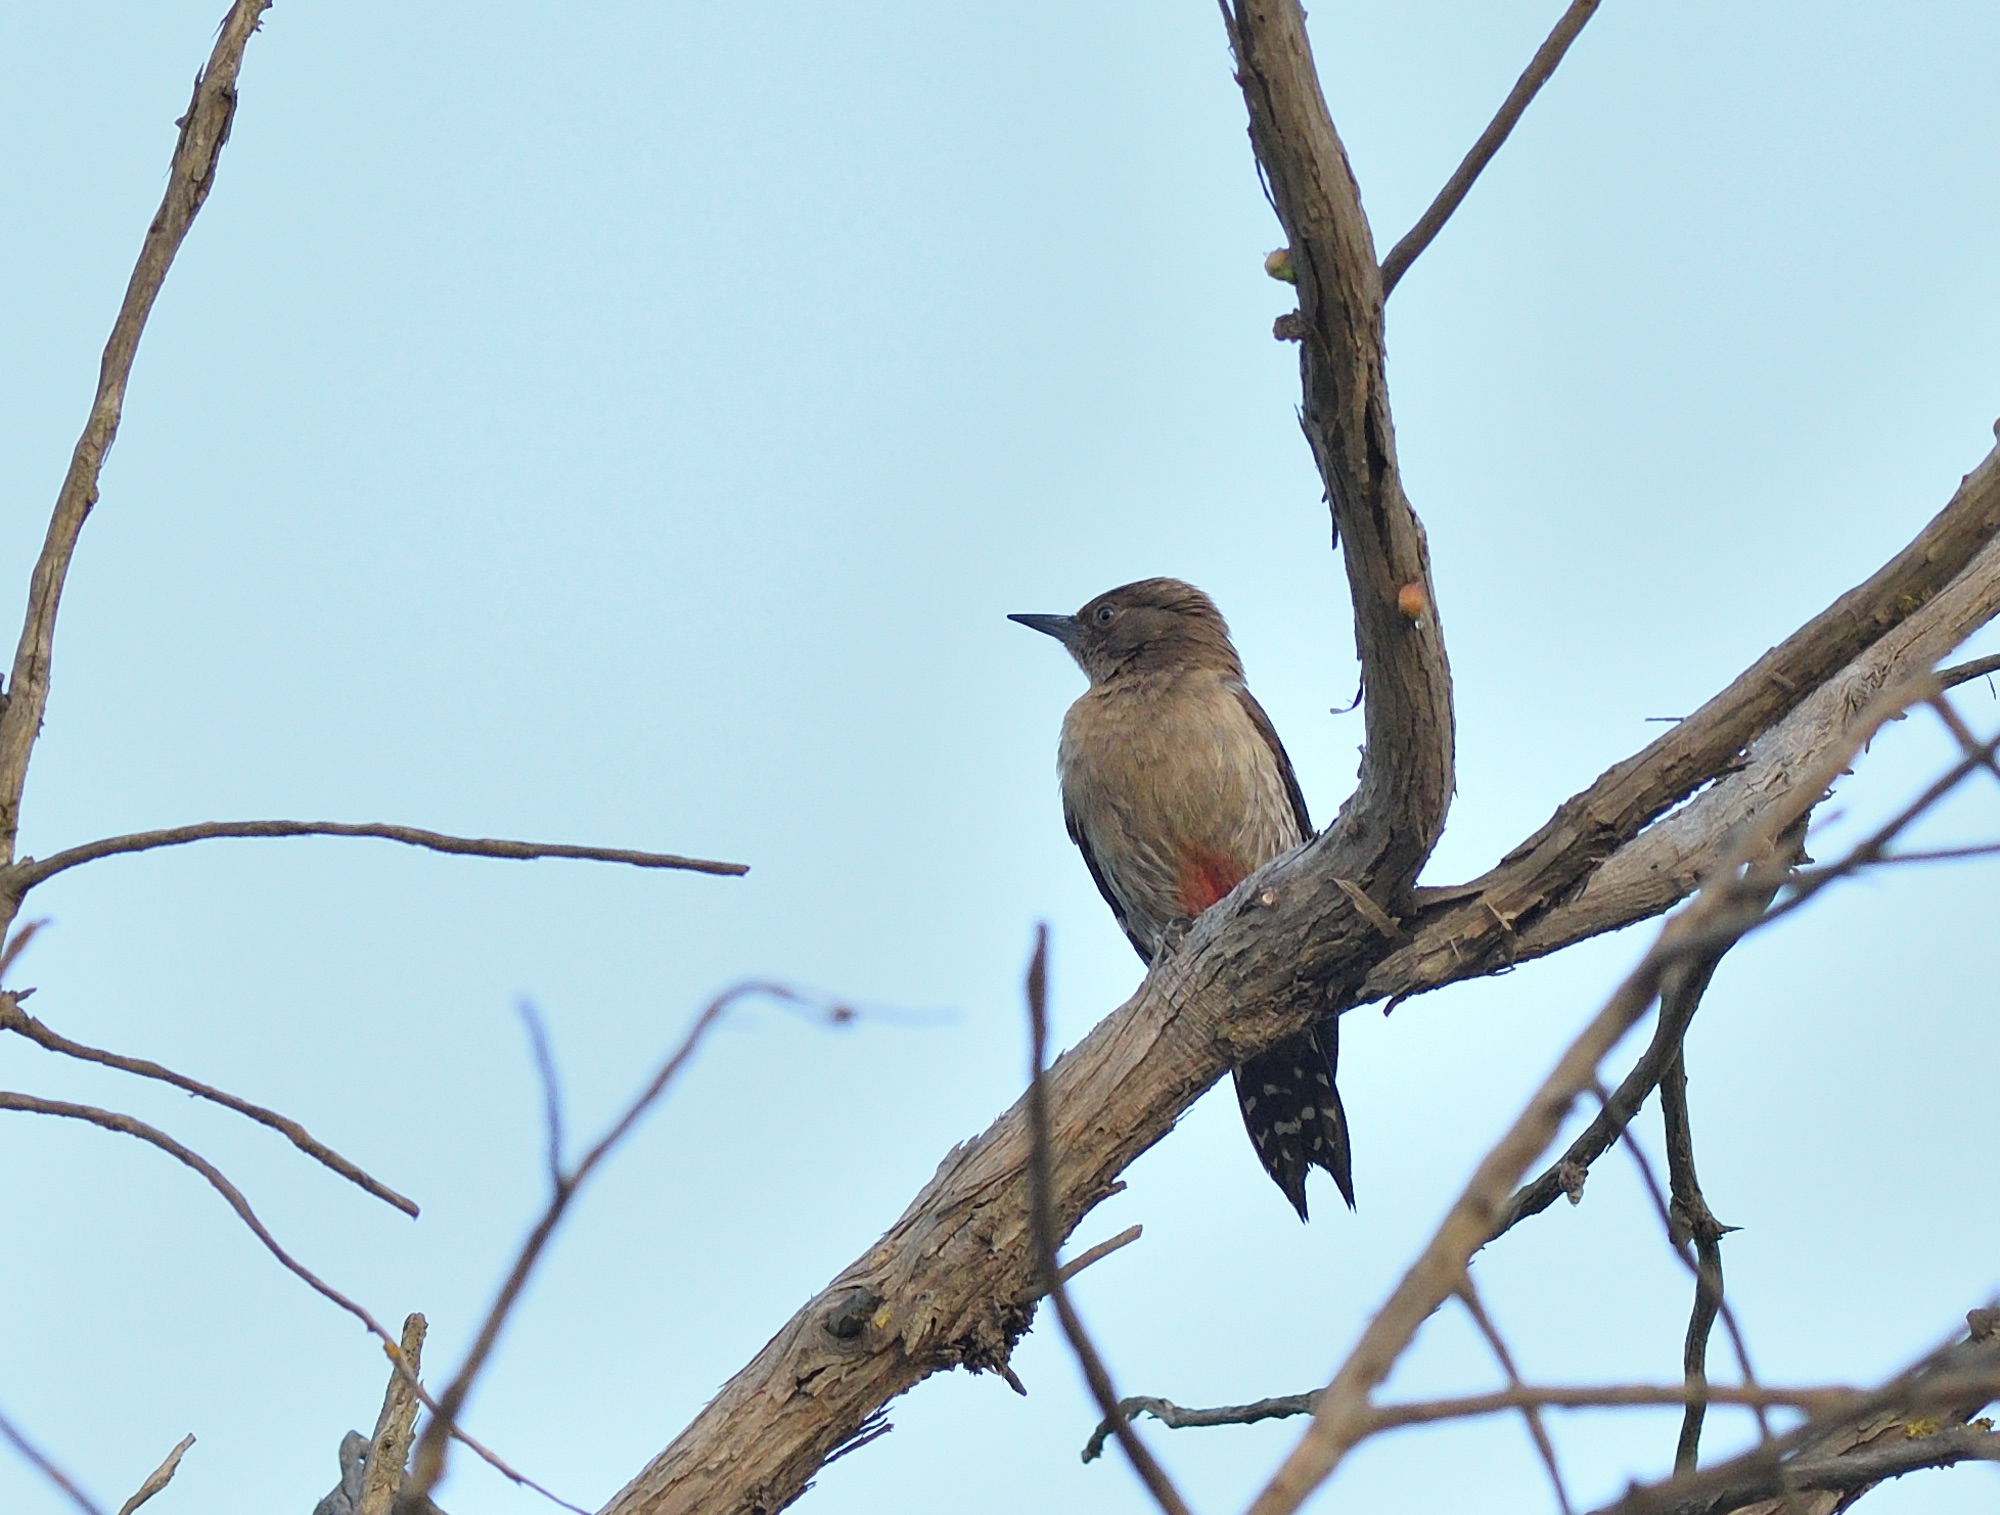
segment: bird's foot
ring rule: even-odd
[[[1180,950],[1194,923],[1194,918],[1185,916],[1172,919],[1163,930],[1154,958],[1155,964]]]

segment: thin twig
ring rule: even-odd
[[[1990,858],[2000,854],[2000,841],[1959,846],[1909,850],[1884,855],[1874,860],[1873,866],[1881,867]],[[1808,882],[1817,877],[1820,870],[1811,868],[1797,870],[1794,877],[1801,882]]]
[[[1574,40],[1597,9],[1601,0],[1574,0],[1542,44],[1496,114],[1428,208],[1382,261],[1383,294],[1385,298],[1446,223],[1513,129],[1538,91],[1549,79]]]
[[[1962,664],[1939,670],[1936,676],[1941,687],[1948,690],[1971,680],[2000,672],[2000,653],[1968,661]]]
[[[1058,1273],[1060,1280],[1066,1284],[1083,1271],[1097,1262],[1139,1239],[1143,1233],[1143,1226],[1134,1224],[1112,1237],[1089,1248],[1075,1258],[1063,1264]]]
[[[1701,1283],[1700,1266],[1675,1222],[1669,1201],[1642,1146],[1628,1127],[1621,1134],[1622,1144],[1632,1158],[1675,1255],[1694,1277],[1699,1291]],[[1754,1388],[1758,1381],[1749,1359],[1746,1338],[1728,1301],[1718,1292],[1712,1297],[1731,1341],[1742,1380]],[[1768,1444],[1774,1437],[1768,1418],[1761,1406],[1752,1406],[1761,1441]],[[1595,1089],[1601,1101],[1604,1095],[1600,1084]],[[1690,1404],[1698,1402],[1691,1396]]]
[[[1841,1447],[1838,1440],[1851,1430],[1887,1431],[1889,1444],[1922,1442],[1915,1417],[1940,1409],[1963,1423],[2000,1390],[2000,1363],[1991,1329],[1992,1310],[1970,1312],[1971,1337],[1941,1344],[1872,1391],[1814,1410],[1807,1420],[1786,1433],[1722,1463],[1682,1472],[1651,1486],[1636,1486],[1596,1515],[1713,1515],[1800,1488],[1859,1488],[1898,1472],[1849,1461],[1881,1449]],[[1851,1481],[1843,1481],[1849,1469],[1860,1470]],[[1723,1392],[1712,1388],[1711,1397],[1720,1402]],[[1887,1413],[1891,1418],[1885,1426],[1875,1418]]]
[[[22,859],[6,877],[7,886],[19,895],[67,869],[102,858],[214,839],[319,836],[384,839],[443,853],[517,860],[559,858],[624,864],[642,868],[683,870],[736,877],[748,873],[748,865],[636,850],[457,836],[413,827],[381,823],[304,822],[284,820],[202,823],[124,835],[82,844],[41,859]]]
[[[1052,1208],[1051,1145],[1045,1077],[1047,1029],[1047,925],[1039,923],[1026,986],[1030,1023],[1030,1074],[1028,1106],[1031,1147],[1029,1167],[1029,1205],[1041,1274],[1063,1330],[1102,1413],[1152,1499],[1166,1515],[1191,1515],[1172,1481],[1128,1422],[1119,1415],[1119,1399],[1106,1369],[1070,1299],[1057,1259],[1058,1230]]]
[[[14,932],[0,949],[0,980],[4,980],[5,974],[38,933],[48,924],[47,918],[29,922]]]
[[[125,1056],[70,1040],[21,1009],[15,996],[0,991],[0,1031],[13,1031],[51,1052],[167,1083],[188,1093],[223,1106],[281,1133],[306,1155],[414,1219],[419,1213],[417,1204],[386,1185],[309,1134],[300,1124],[278,1113],[188,1077],[149,1060]]]
[[[161,1464],[144,1480],[139,1488],[120,1508],[118,1515],[130,1515],[167,1486],[175,1474],[184,1455],[195,1443],[196,1437],[190,1432],[169,1452]]]
[[[198,1173],[218,1192],[274,1258],[316,1292],[361,1322],[369,1331],[384,1341],[392,1341],[379,1322],[361,1305],[341,1293],[293,1258],[278,1242],[252,1210],[244,1196],[213,1164],[164,1132],[130,1116],[95,1107],[0,1090],[0,1109],[76,1119],[150,1143]]]
[[[1096,1460],[1119,1425],[1142,1413],[1152,1416],[1170,1429],[1197,1428],[1254,1424],[1265,1420],[1312,1414],[1324,1392],[1323,1388],[1304,1393],[1271,1397],[1244,1404],[1213,1407],[1185,1407],[1155,1396],[1129,1396],[1119,1400],[1116,1416],[1101,1420],[1086,1443],[1080,1458],[1086,1463]]]
[[[534,1060],[543,1095],[546,1157],[547,1171],[552,1188],[559,1188],[563,1181],[563,1113],[560,1086],[544,1024],[538,1010],[530,1001],[522,1000],[517,1007],[529,1035]]]
[[[1651,1042],[1585,1128],[1556,1161],[1548,1165],[1538,1177],[1514,1190],[1485,1244],[1489,1245],[1522,1221],[1547,1209],[1561,1194],[1580,1200],[1584,1181],[1593,1163],[1614,1144],[1657,1085],[1686,1025],[1663,1006]],[[1692,1000],[1685,1007],[1690,1014],[1695,1006]]]
[[[694,1053],[703,1037],[730,1007],[746,997],[765,996],[792,1005],[810,1005],[812,1000],[785,985],[766,981],[746,981],[723,991],[702,1010],[680,1043],[602,1137],[567,1171],[558,1168],[551,1174],[551,1192],[544,1211],[522,1245],[458,1372],[434,1401],[426,1400],[432,1412],[413,1454],[410,1473],[393,1507],[397,1515],[416,1515],[444,1472],[446,1440],[454,1437],[479,1450],[457,1427],[457,1419],[530,1275],[573,1200],[595,1169],[654,1105]],[[852,1019],[853,1012],[846,1006],[831,1006],[825,1011],[830,1022],[840,1024]],[[555,1119],[560,1107],[548,1102],[544,1118]],[[556,1151],[556,1136],[550,1132],[550,1151]],[[536,1485],[532,1486],[552,1499],[557,1497]],[[568,1509],[580,1508],[558,1499]]]
[[[1684,1346],[1684,1374],[1691,1391],[1676,1445],[1675,1469],[1689,1470],[1698,1464],[1700,1439],[1706,1412],[1706,1355],[1709,1338],[1725,1292],[1719,1240],[1732,1228],[1722,1225],[1709,1209],[1696,1172],[1686,1088],[1684,1043],[1665,1071],[1660,1089],[1673,1225],[1693,1243],[1696,1259],[1696,1284]]]
[[[1369,1410],[1373,1432],[1519,1411],[1525,1408],[1587,1410],[1686,1406],[1691,1391],[1684,1385],[1617,1384],[1569,1386],[1521,1385],[1482,1394],[1377,1406]],[[1190,1408],[1154,1396],[1128,1396],[1119,1402],[1125,1419],[1144,1412],[1171,1429],[1235,1426],[1312,1413],[1326,1391],[1319,1389],[1304,1393],[1270,1397],[1245,1404]],[[1722,1385],[1703,1390],[1710,1402],[1740,1406],[1765,1405],[1824,1412],[1861,1399],[1864,1391],[1842,1386],[1758,1387]],[[1103,1422],[1083,1449],[1083,1461],[1096,1460],[1112,1432],[1112,1423]]]
[[[30,761],[49,697],[53,642],[60,598],[81,529],[98,496],[99,477],[120,422],[127,384],[144,326],[176,254],[211,189],[236,106],[236,86],[246,46],[270,0],[235,0],[223,21],[207,63],[198,74],[171,161],[162,202],[151,221],[101,359],[99,379],[89,413],[58,494],[44,542],[32,574],[25,618],[0,714],[0,860],[12,860],[19,827],[20,805]],[[0,900],[0,926],[12,918],[12,908]]]
[[[1488,1244],[1525,1219],[1548,1208],[1559,1194],[1581,1195],[1581,1185],[1592,1164],[1617,1141],[1674,1062],[1719,960],[1695,959],[1676,972],[1664,986],[1653,1038],[1612,1094],[1604,1097],[1596,1114],[1558,1160],[1511,1196]],[[1779,890],[1799,877],[1797,870],[1782,865],[1764,870],[1761,891],[1750,896],[1766,912]],[[1779,841],[1777,854],[1788,865],[1797,861],[1806,823],[1804,817]]]
[[[1458,1295],[1497,1359],[1511,1390],[1520,1391],[1525,1387],[1506,1343],[1484,1307],[1469,1273],[1461,1280]],[[1524,1401],[1521,1411],[1536,1450],[1549,1476],[1561,1515],[1573,1515],[1574,1508],[1539,1406]]]
[[[4,1414],[0,1414],[0,1437],[11,1443],[18,1453],[87,1515],[104,1515],[100,1507],[81,1490],[79,1486],[13,1424]]]
[[[354,1317],[386,1347],[395,1348],[396,1340],[369,1311],[321,1279],[285,1251],[252,1210],[244,1196],[213,1164],[165,1133],[135,1118],[101,1108],[45,1099],[9,1091],[0,1091],[0,1109],[77,1119],[148,1142],[199,1173],[225,1200],[281,1265],[322,1296]],[[506,1463],[499,1456],[453,1425],[450,1434],[513,1482],[541,1494],[568,1509],[581,1511]],[[416,1391],[427,1407],[432,1403],[420,1387]]]
[[[864,1421],[855,1434],[839,1444],[837,1448],[828,1455],[823,1466],[828,1466],[889,1434],[894,1428],[885,1410],[878,1410]]]

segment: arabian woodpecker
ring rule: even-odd
[[[1072,615],[1015,615],[1009,618],[1060,640],[1089,678],[1090,688],[1067,710],[1060,737],[1058,768],[1066,825],[1094,880],[1141,959],[1150,965],[1178,931],[1264,863],[1314,835],[1293,767],[1266,713],[1250,693],[1223,618],[1205,593],[1179,580],[1156,577],[1107,591]],[[1337,1018],[1330,1017],[1235,1068],[1235,1085],[1246,1126],[1265,1168],[1304,1220],[1307,1170],[1315,1164],[1329,1172],[1350,1208],[1354,1205],[1349,1138],[1336,1086]]]

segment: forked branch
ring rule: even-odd
[[[1721,954],[1762,915],[1762,903],[1742,892],[1764,888],[1769,870],[1789,868],[1790,855],[1778,857],[1779,839],[1808,813],[1876,727],[1931,690],[1919,687],[1879,698],[1843,744],[1823,757],[1722,860],[1708,889],[1664,928],[1654,946],[1567,1050],[1501,1140],[1487,1153],[1430,1241],[1363,1333],[1316,1407],[1312,1425],[1250,1507],[1250,1515],[1291,1515],[1369,1432],[1370,1396],[1395,1366],[1425,1320],[1457,1289],[1473,1252],[1486,1241],[1512,1186],[1552,1141],[1577,1096],[1595,1084],[1599,1063],[1654,1004],[1670,974],[1689,971]]]

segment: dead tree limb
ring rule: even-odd
[[[1677,1242],[1684,1236],[1696,1255],[1696,1285],[1683,1351],[1684,1376],[1691,1391],[1676,1444],[1675,1467],[1680,1471],[1696,1467],[1707,1404],[1707,1345],[1725,1293],[1720,1241],[1732,1228],[1721,1223],[1710,1210],[1698,1180],[1687,1099],[1685,1033],[1662,1078],[1660,1095],[1668,1163],[1671,1215]]]
[[[130,1515],[165,1488],[174,1476],[184,1455],[194,1445],[196,1438],[191,1432],[172,1448],[160,1465],[150,1474],[120,1508],[118,1515]]]
[[[1028,1104],[1031,1147],[1029,1171],[1032,1231],[1041,1275],[1048,1295],[1090,1391],[1137,1476],[1164,1515],[1191,1515],[1188,1507],[1173,1481],[1126,1418],[1119,1415],[1119,1399],[1104,1363],[1074,1307],[1057,1260],[1058,1245],[1050,1196],[1051,1147],[1046,1095],[1047,990],[1048,930],[1045,923],[1037,927],[1036,943],[1027,979],[1031,1050]]]
[[[1762,901],[1754,897],[1772,873],[1788,871],[1791,859],[1779,840],[1809,812],[1877,726],[1935,689],[1926,679],[1925,686],[1879,697],[1850,734],[1795,783],[1762,820],[1733,844],[1694,903],[1667,923],[1649,952],[1565,1052],[1510,1128],[1485,1156],[1438,1228],[1342,1364],[1316,1407],[1312,1424],[1250,1506],[1250,1515],[1291,1515],[1369,1432],[1370,1396],[1392,1370],[1424,1321],[1459,1287],[1472,1254],[1487,1239],[1513,1185],[1554,1138],[1577,1096],[1596,1084],[1599,1064],[1654,1003],[1673,976],[1690,973],[1721,955],[1765,913]]]
[[[79,1043],[64,1037],[21,1009],[15,994],[0,990],[0,1031],[12,1031],[51,1052],[166,1083],[229,1109],[281,1133],[301,1151],[369,1193],[414,1218],[419,1212],[417,1204],[378,1180],[312,1136],[297,1121],[144,1059],[129,1057]]]
[[[53,643],[60,597],[81,529],[98,496],[98,479],[120,422],[125,391],[144,326],[175,256],[210,191],[235,110],[236,86],[245,48],[270,0],[236,0],[224,18],[207,64],[198,75],[189,109],[182,120],[162,202],[150,225],[104,353],[95,397],[60,490],[43,546],[32,575],[26,616],[0,713],[0,863],[12,863],[18,833],[21,797],[49,694]],[[9,909],[0,926],[12,920]]]
[[[1419,526],[1400,493],[1380,361],[1380,274],[1339,141],[1326,118],[1296,7],[1274,1],[1240,6],[1229,15],[1255,143],[1290,238],[1300,289],[1306,424],[1345,552],[1369,707],[1361,784],[1332,827],[1306,849],[1275,861],[1202,917],[1131,998],[1053,1065],[1046,1080],[1054,1141],[1053,1204],[1064,1235],[1203,1091],[1237,1062],[1347,1005],[1433,988],[1661,912],[1693,889],[1697,859],[1747,818],[1764,816],[1795,774],[1845,742],[1869,681],[1924,657],[1926,667],[1994,614],[1988,599],[1948,588],[2000,532],[2000,463],[1991,456],[1907,550],[1764,658],[1701,710],[1559,808],[1554,818],[1480,881],[1452,890],[1403,896],[1441,826],[1451,778],[1449,682]],[[802,1308],[682,1433],[605,1506],[607,1515],[778,1510],[889,1401],[934,1371],[1003,1365],[1041,1290],[1026,1205],[1027,1121],[1020,1101],[976,1139],[953,1150],[889,1232]],[[1790,728],[1755,786],[1725,782],[1726,801],[1704,808],[1651,849],[1635,837],[1696,790],[1743,769],[1745,750],[1838,679],[1835,705]],[[1585,883],[1622,848],[1628,864],[1617,895],[1586,900]],[[1929,638],[1907,637],[1892,656],[1864,659],[1891,632],[1920,617]],[[1349,891],[1363,891],[1391,934],[1358,910]]]
[[[1253,147],[1289,244],[1299,301],[1302,425],[1322,476],[1345,566],[1365,693],[1365,742],[1358,785],[1320,845],[1349,854],[1341,874],[1393,914],[1441,832],[1455,778],[1451,684],[1423,529],[1402,490],[1386,380],[1382,277],[1357,185],[1325,103],[1296,0],[1243,0],[1223,8]]]
[[[427,1320],[420,1312],[406,1316],[399,1344],[384,1349],[391,1353],[393,1367],[368,1452],[354,1515],[388,1515],[406,1476],[420,1394],[423,1343],[427,1333]]]
[[[1540,89],[1554,73],[1569,48],[1597,9],[1602,0],[1574,0],[1531,60],[1494,117],[1425,212],[1382,261],[1384,296],[1392,291],[1414,261],[1426,249],[1465,198],[1476,179],[1500,149]]]
[[[1636,1486],[1596,1515],[1839,1515],[1882,1480],[1915,1470],[1973,1459],[1995,1460],[2000,1441],[1987,1427],[1966,1425],[2000,1390],[2000,1311],[1985,1307],[1968,1313],[1968,1336],[1929,1353],[1867,1395],[1822,1409],[1786,1435],[1709,1468],[1686,1471],[1656,1484]]]
[[[736,877],[748,873],[748,865],[628,849],[456,836],[414,827],[383,823],[304,822],[284,820],[199,823],[107,838],[69,848],[43,859],[22,859],[0,877],[0,885],[18,897],[58,873],[98,859],[214,839],[318,836],[383,839],[448,854],[519,860],[555,858],[616,863],[643,868],[683,870]]]

